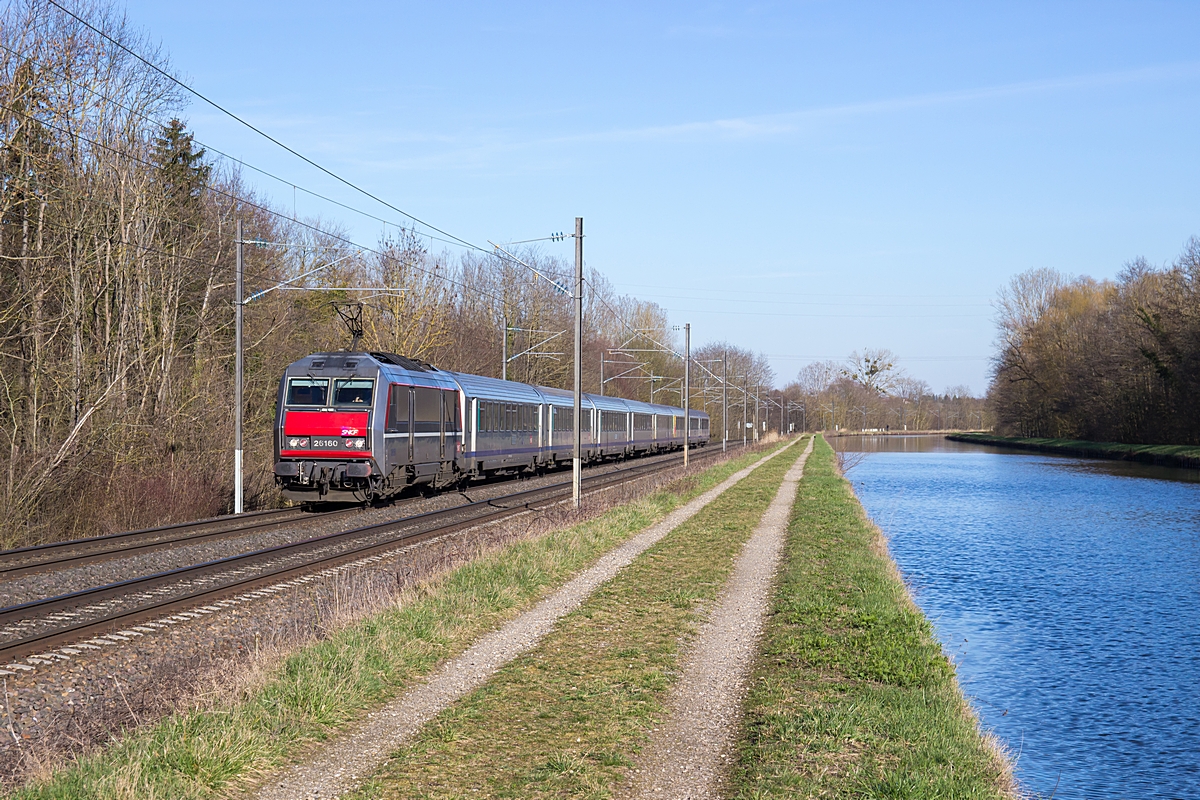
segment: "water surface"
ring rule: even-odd
[[[960,682],[987,727],[1003,738],[1017,761],[1017,775],[1025,790],[1059,798],[1200,798],[1200,471],[1025,453],[948,442],[940,437],[856,437],[830,440],[838,450],[869,451],[847,474],[868,512],[889,536],[892,553],[946,650],[957,664]]]

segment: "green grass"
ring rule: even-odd
[[[611,511],[594,520],[531,540],[519,542],[469,563],[425,587],[419,597],[341,630],[322,643],[304,648],[282,662],[266,681],[237,701],[214,709],[175,714],[14,793],[19,798],[135,798],[139,800],[225,797],[239,791],[392,698],[444,660],[465,650],[476,638],[524,610],[607,551],[666,515],[674,508],[762,456],[754,452],[703,472],[686,493],[661,492]],[[547,763],[548,774],[566,774],[573,768],[568,762]],[[444,728],[439,736],[454,736],[453,728]]]
[[[411,745],[400,750],[376,776],[354,796],[361,798],[444,798],[473,797],[530,798],[569,797],[607,798],[629,778],[629,771],[652,728],[663,719],[666,694],[677,678],[681,647],[726,582],[736,558],[780,486],[785,473],[802,451],[798,444],[787,454],[768,462],[639,557],[564,619],[536,648],[503,668],[485,685],[443,713]]]
[[[950,440],[1087,457],[1123,460],[1130,460],[1161,465],[1194,468],[1200,467],[1200,447],[1188,445],[1145,445],[1068,439],[1005,437],[988,434],[965,433],[947,436]]]
[[[1008,792],[1007,765],[985,741],[959,692],[953,671],[923,615],[912,605],[876,529],[865,516],[848,483],[837,474],[832,449],[820,438],[808,461],[790,522],[786,554],[749,696],[733,781],[735,797],[908,798],[998,798]]]

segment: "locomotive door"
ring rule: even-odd
[[[387,458],[389,465],[411,463],[412,453],[412,441],[411,424],[412,406],[411,390],[407,387],[393,384],[389,386],[389,392],[385,433]]]
[[[413,464],[424,464],[441,461],[443,449],[443,425],[442,391],[438,389],[415,387],[413,391]]]

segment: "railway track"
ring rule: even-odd
[[[235,536],[282,527],[300,520],[319,516],[297,509],[281,509],[218,517],[211,519],[80,539],[61,541],[0,552],[0,581],[25,574],[82,565],[208,540]],[[337,515],[356,510],[352,508],[321,513],[325,515]]]
[[[211,604],[231,602],[225,599],[308,578],[317,572],[353,562],[376,560],[385,552],[558,502],[571,496],[571,483],[566,481],[489,499],[314,537],[0,609],[0,662],[26,657],[38,664],[37,654],[74,642],[82,649],[114,644],[112,640],[85,639],[106,635],[117,640],[152,632],[152,628],[136,631],[143,622],[162,628],[172,615],[198,616],[219,610]],[[682,455],[583,477],[584,490],[591,492],[636,479],[682,461]],[[693,453],[693,460],[706,460],[720,453],[716,447]],[[294,520],[295,515],[285,520],[271,518],[254,524],[275,525]],[[208,531],[195,536],[221,535],[227,531]]]

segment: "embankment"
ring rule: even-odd
[[[1006,437],[982,433],[961,433],[946,436],[948,440],[977,444],[1072,456],[1132,461],[1172,467],[1200,468],[1200,447],[1184,445],[1144,445],[1067,439]]]
[[[982,732],[958,686],[953,667],[934,637],[930,623],[912,602],[887,549],[882,533],[866,516],[849,483],[838,473],[832,448],[820,438],[806,466],[791,517],[785,554],[764,636],[761,656],[752,681],[733,779],[733,797],[746,798],[797,796],[842,798],[889,797],[1007,798],[1016,796],[1009,763],[993,740]]]

